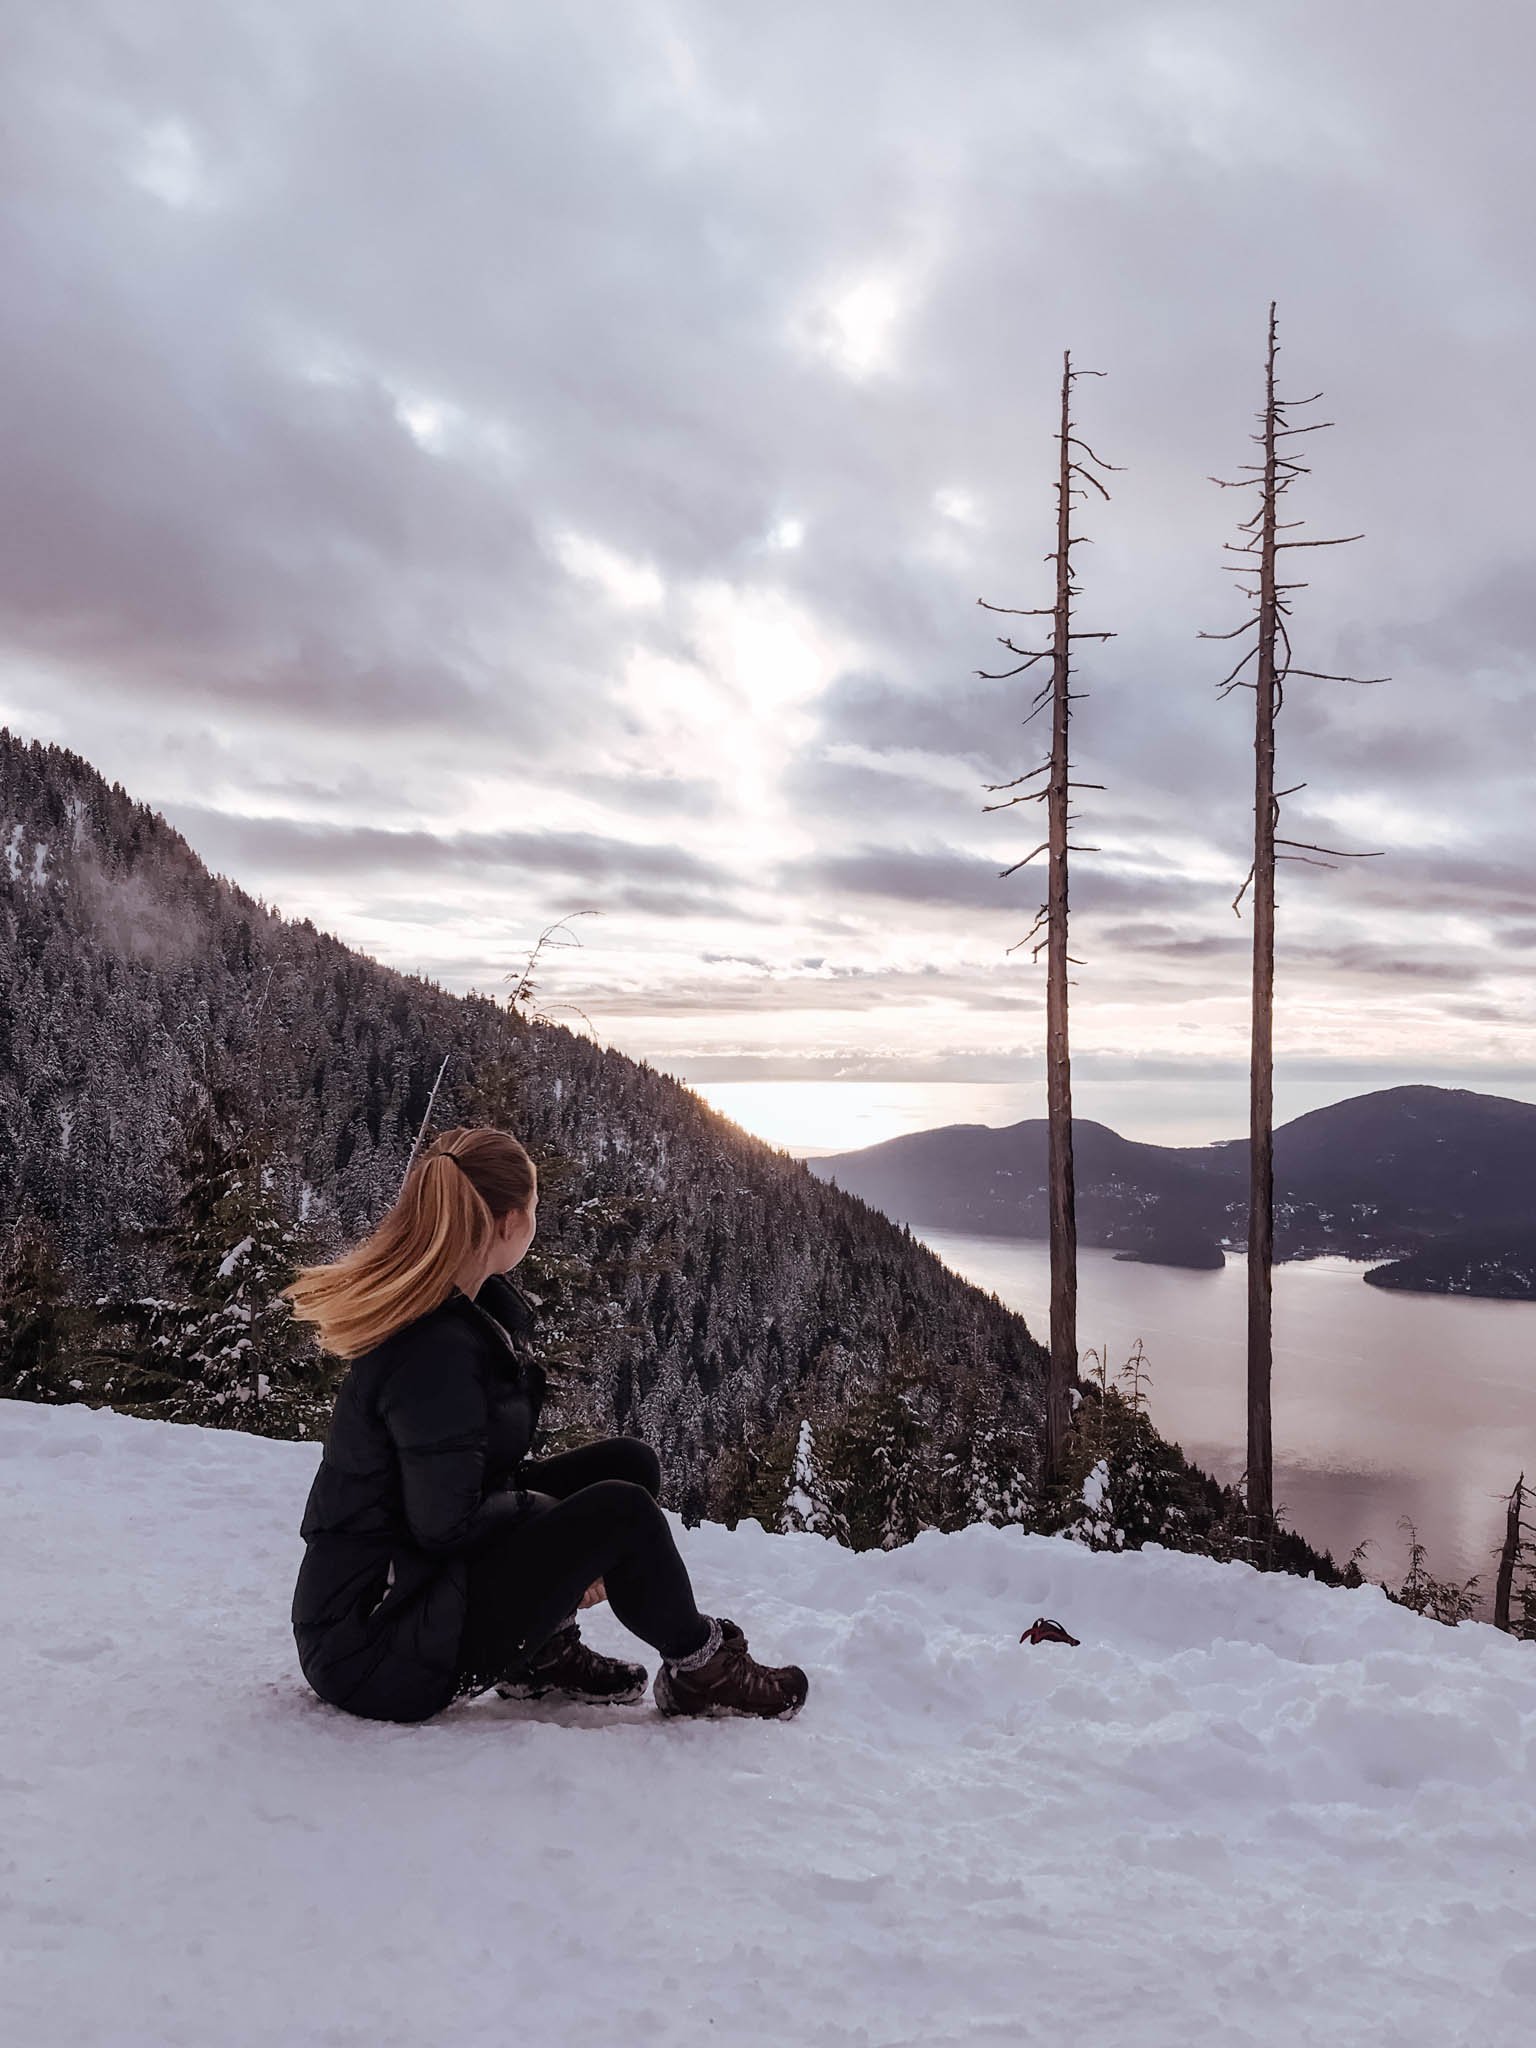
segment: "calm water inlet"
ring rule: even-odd
[[[1536,1305],[1394,1292],[1365,1285],[1360,1262],[1331,1257],[1279,1266],[1273,1275],[1275,1488],[1289,1525],[1342,1562],[1362,1539],[1372,1544],[1362,1563],[1369,1576],[1398,1583],[1408,1564],[1400,1517],[1414,1519],[1436,1577],[1481,1575],[1483,1594],[1491,1596],[1495,1552],[1503,1532],[1502,1502],[1522,1470],[1536,1479]],[[1245,1460],[1246,1265],[1231,1252],[1224,1271],[1199,1272],[1118,1261],[1105,1249],[1085,1249],[1079,1254],[1079,1353],[1106,1346],[1112,1375],[1141,1337],[1152,1377],[1151,1410],[1157,1428],[1223,1481],[1239,1477]],[[1042,1343],[1049,1334],[1049,1260],[1047,1244],[925,1232],[917,1233],[951,1268],[1020,1311]]]

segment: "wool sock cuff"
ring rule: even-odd
[[[718,1618],[705,1616],[709,1624],[709,1633],[704,1642],[698,1649],[680,1658],[663,1660],[671,1672],[688,1672],[698,1668],[709,1661],[720,1647],[723,1635]]]

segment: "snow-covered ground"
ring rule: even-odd
[[[0,1403],[0,1726],[0,2035],[19,2048],[463,2048],[502,2045],[1040,2043],[1056,2048],[1188,2048],[1191,2043],[1503,2048],[1531,2040],[1536,1995],[1536,1651],[1474,1624],[1452,1632],[1393,1608],[1374,1589],[1350,1594],[1156,1551],[1115,1558],[1004,1529],[928,1535],[897,1552],[851,1555],[817,1537],[704,1527],[680,1535],[704,1606],[740,1620],[759,1655],[805,1665],[813,1690],[796,1722],[663,1724],[651,1709],[470,1702],[415,1728],[361,1723],[315,1701],[296,1671],[286,1617],[314,1449],[89,1411]],[[1083,1647],[1019,1645],[1019,1632],[1041,1611],[1064,1620]],[[635,1646],[600,1607],[583,1618],[600,1647]]]

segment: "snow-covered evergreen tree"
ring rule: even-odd
[[[183,1358],[197,1390],[199,1408],[213,1409],[231,1402],[264,1404],[276,1391],[291,1399],[296,1368],[312,1349],[308,1335],[297,1333],[280,1291],[292,1278],[301,1258],[298,1231],[281,1216],[274,1199],[272,1167],[255,1162],[232,1190],[221,1220],[226,1241],[237,1228],[241,1234],[219,1260],[207,1289],[187,1304],[183,1320]]]
[[[54,1233],[40,1219],[28,1218],[10,1227],[0,1242],[0,1395],[33,1399],[73,1398],[68,1387],[76,1365],[71,1353],[84,1319],[71,1302],[71,1279],[62,1262]]]
[[[1169,1463],[1147,1413],[1151,1378],[1140,1338],[1112,1385],[1105,1352],[1090,1350],[1089,1390],[1074,1414],[1073,1451],[1068,1462],[1069,1483],[1074,1492],[1063,1534],[1091,1548],[1105,1550],[1136,1548],[1148,1540],[1173,1541],[1185,1509],[1176,1496],[1179,1470]]]
[[[173,1158],[179,1186],[173,1223],[163,1232],[171,1288],[165,1297],[148,1297],[128,1305],[140,1333],[133,1360],[133,1387],[141,1402],[160,1413],[200,1422],[238,1420],[242,1427],[293,1435],[322,1417],[329,1374],[306,1327],[296,1325],[280,1292],[308,1256],[303,1231],[284,1211],[275,1165],[246,1126],[239,1091],[215,1085],[200,1092],[190,1105]]]
[[[1117,1524],[1112,1496],[1112,1472],[1108,1457],[1098,1457],[1082,1481],[1079,1496],[1080,1508],[1076,1517],[1064,1532],[1071,1539],[1097,1550],[1116,1550],[1125,1548],[1125,1529]]]
[[[779,1521],[780,1531],[806,1531],[834,1537],[837,1518],[828,1498],[826,1483],[816,1452],[813,1427],[809,1419],[803,1419],[800,1424],[790,1482]]]

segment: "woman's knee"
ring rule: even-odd
[[[608,1439],[604,1447],[615,1478],[621,1481],[640,1486],[654,1499],[659,1497],[662,1476],[659,1458],[652,1447],[639,1439],[622,1437]]]
[[[625,1548],[637,1540],[645,1547],[670,1536],[670,1529],[663,1510],[648,1487],[627,1479],[605,1478],[584,1488],[570,1499],[581,1504],[584,1515],[608,1532]]]
[[[655,1496],[647,1486],[628,1479],[616,1479],[604,1483],[616,1510],[631,1520],[639,1520],[648,1524],[664,1519]]]

